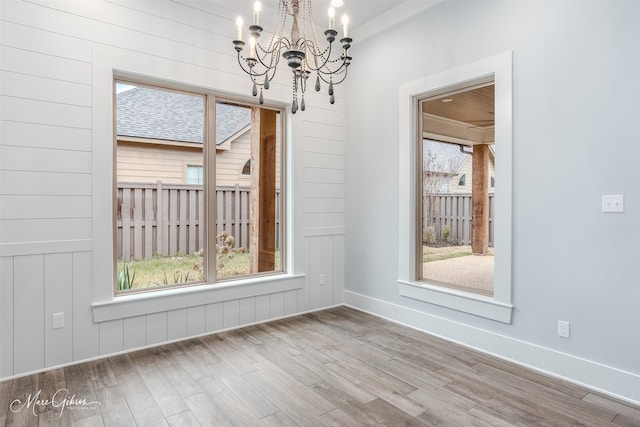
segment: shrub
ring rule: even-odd
[[[431,226],[427,226],[423,232],[423,243],[428,245],[432,245],[436,243],[436,236],[435,227]]]
[[[451,235],[451,227],[447,225],[448,226],[443,227],[442,234],[443,241],[446,243],[448,243]]]

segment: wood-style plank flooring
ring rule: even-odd
[[[228,426],[433,426],[615,426],[640,426],[640,409],[575,386],[354,310],[342,307],[85,363],[0,383],[0,426]]]

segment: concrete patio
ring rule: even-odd
[[[430,281],[433,281],[448,287],[480,293],[484,295],[493,295],[494,271],[494,256],[486,255],[488,256],[469,255],[449,259],[427,262],[423,263],[423,277]]]

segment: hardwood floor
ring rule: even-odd
[[[599,395],[587,390],[345,307],[333,309],[72,366],[0,383],[0,426],[210,426],[225,425],[248,426],[433,426],[536,426],[640,426],[640,409]]]

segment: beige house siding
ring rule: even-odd
[[[459,194],[464,193],[469,195],[472,191],[472,157],[470,154],[468,158],[458,170],[455,175],[452,176],[449,183],[449,193]],[[489,176],[495,179],[495,160],[493,155],[490,155],[489,168]],[[464,187],[459,185],[459,180],[462,175],[466,175],[465,183]],[[489,193],[494,193],[494,188],[489,187]]]
[[[202,146],[194,144],[194,147],[189,147],[166,144],[156,144],[140,142],[119,141],[117,152],[117,181],[129,183],[154,183],[158,181],[169,184],[186,184],[186,173],[188,165],[203,166]],[[250,175],[242,175],[242,169],[250,158],[251,132],[246,131],[232,142],[229,149],[216,149],[216,181],[218,186],[234,186],[238,184],[242,187],[248,187],[250,183]],[[276,178],[279,183],[281,162],[280,155],[280,143],[277,143],[277,173]],[[279,141],[281,132],[278,127],[277,137]]]
[[[203,156],[201,147],[188,148],[169,145],[158,145],[147,143],[135,143],[119,141],[117,152],[117,181],[131,183],[153,183],[160,181],[170,184],[182,184],[186,182],[186,165],[203,165]]]

